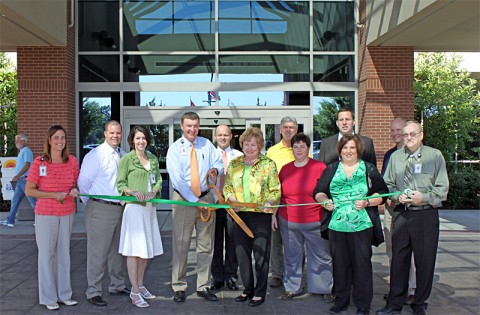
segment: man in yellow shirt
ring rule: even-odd
[[[287,115],[286,117],[282,118],[280,126],[280,131],[282,138],[280,142],[268,149],[267,157],[271,159],[276,163],[277,171],[280,172],[281,168],[286,164],[293,161],[294,159],[293,151],[291,145],[291,140],[298,130],[298,125],[296,119]],[[271,287],[280,287],[283,283],[283,244],[279,229],[272,231],[272,238],[270,262],[272,277],[270,284]]]

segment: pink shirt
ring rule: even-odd
[[[64,200],[63,204],[52,198],[38,198],[35,207],[35,213],[39,215],[62,216],[69,215],[75,212],[76,208],[76,204],[75,199],[68,195],[71,189],[76,186],[79,173],[79,167],[77,159],[70,154],[69,159],[66,163],[50,163],[45,160],[41,162],[41,156],[37,157],[33,162],[26,180],[36,184],[39,190],[46,192],[64,192],[68,194]],[[46,168],[47,174],[46,176],[40,176],[40,168],[43,164]]]
[[[292,204],[315,203],[313,196],[313,192],[316,186],[318,180],[327,166],[322,162],[310,158],[305,166],[301,167],[297,167],[291,162],[283,166],[279,174],[281,185],[282,194],[280,204]],[[279,215],[287,221],[297,223],[305,223],[320,222],[324,211],[323,206],[318,205],[300,206],[289,206],[279,208]]]

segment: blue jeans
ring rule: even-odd
[[[16,185],[11,203],[10,213],[6,220],[8,224],[14,224],[17,211],[21,202],[25,196],[26,177],[21,177],[16,183]],[[32,197],[27,197],[28,201],[34,210],[35,208],[36,199]]]

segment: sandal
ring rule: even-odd
[[[152,294],[147,290],[145,286],[139,286],[140,293],[143,298],[146,299],[155,299],[156,297],[156,296]]]
[[[301,293],[297,294],[294,293],[290,291],[286,291],[284,295],[281,296],[281,299],[284,300],[289,300],[293,299],[293,298],[298,296],[302,294]]]
[[[146,302],[145,301],[142,296],[141,293],[133,293],[133,290],[130,294],[130,296],[132,303],[133,304],[138,307],[140,308],[144,308],[149,307],[149,304]]]

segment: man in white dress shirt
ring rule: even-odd
[[[215,235],[215,240],[213,257],[211,269],[213,280],[211,290],[220,290],[226,282],[228,289],[235,291],[238,290],[237,281],[238,277],[237,273],[238,265],[235,254],[235,249],[233,239],[233,220],[224,209],[218,209],[216,212]],[[229,127],[225,125],[220,125],[216,128],[215,135],[215,139],[217,143],[217,151],[221,154],[224,165],[224,173],[220,175],[220,180],[216,182],[221,194],[223,190],[223,181],[229,164],[231,160],[244,154],[241,151],[231,148],[230,143],[232,139],[232,133]],[[225,261],[223,256],[224,249],[225,245]]]
[[[107,302],[102,299],[102,283],[106,264],[110,278],[109,295],[130,295],[130,290],[125,287],[124,270],[124,258],[119,252],[119,242],[123,208],[119,201],[81,197],[82,202],[86,203],[85,212],[85,224],[87,235],[87,277],[88,285],[86,293],[87,299],[90,303],[96,306],[106,306]],[[83,160],[78,181],[78,187],[81,194],[118,196],[119,194],[116,188],[117,172],[119,160],[126,153],[119,147],[122,137],[122,128],[119,122],[110,119],[105,125],[105,141],[86,155]]]

